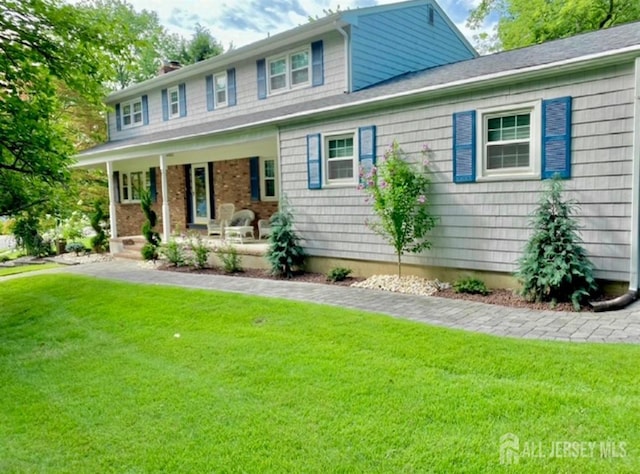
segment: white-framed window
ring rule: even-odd
[[[522,105],[507,109],[489,109],[479,111],[478,143],[477,158],[478,179],[502,178],[506,177],[523,178],[539,178],[541,162],[540,151],[540,103],[536,102]]]
[[[267,158],[261,157],[260,160],[261,200],[266,201],[273,200],[277,200],[278,193],[276,163],[276,158]]]
[[[222,107],[228,105],[227,94],[227,73],[225,72],[213,76],[214,92],[215,104],[216,108]]]
[[[323,141],[323,158],[324,180],[327,185],[351,185],[357,183],[358,174],[357,170],[358,164],[356,136],[356,132],[346,132],[337,134],[325,135]]]
[[[299,50],[276,57],[268,59],[267,66],[269,93],[275,93],[310,84],[311,66],[311,55],[309,49],[305,49]]]
[[[142,125],[143,123],[143,112],[142,97],[126,102],[120,104],[121,123],[123,128],[130,128]]]
[[[169,118],[175,118],[180,116],[180,106],[179,87],[175,86],[167,90],[168,101],[169,111]]]
[[[145,189],[149,190],[151,186],[150,180],[151,178],[149,171],[135,171],[131,172],[121,172],[121,194],[120,192],[121,202],[139,202],[141,198],[141,192]]]

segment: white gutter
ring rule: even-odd
[[[351,87],[350,48],[350,38],[346,31],[340,26],[335,21],[335,26],[337,31],[343,36],[344,40],[344,57],[345,79],[345,84],[344,93],[351,93]]]
[[[640,253],[640,58],[636,58],[635,63],[634,116],[634,130],[632,152],[632,161],[633,165],[632,178],[632,195],[631,218],[630,267],[630,274],[629,289],[634,291],[639,289]]]
[[[381,103],[386,101],[404,99],[419,95],[440,92],[450,92],[459,89],[469,90],[469,86],[481,86],[510,79],[514,76],[535,76],[555,68],[568,71],[579,68],[585,63],[592,61],[599,60],[605,63],[616,63],[621,60],[617,56],[627,54],[640,53],[640,44],[627,47],[564,60],[546,64],[488,74],[465,79],[382,96],[378,96],[344,104],[339,104],[290,114],[278,117],[247,123],[210,132],[205,132],[132,145],[126,145],[102,151],[83,153],[83,157],[110,155],[117,151],[163,143],[168,143],[183,140],[215,135],[237,131],[258,126],[273,125],[278,122],[283,122],[303,118],[322,113],[327,113]],[[100,159],[81,161],[78,165],[89,165],[101,163],[105,161]]]

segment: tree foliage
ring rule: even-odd
[[[216,40],[208,29],[200,24],[196,24],[193,34],[190,40],[182,40],[181,51],[178,57],[179,61],[183,64],[192,64],[218,55],[224,52],[222,45]]]
[[[507,50],[571,36],[579,33],[601,29],[640,19],[640,2],[636,0],[481,0],[477,7],[471,11],[467,24],[473,29],[481,28],[487,19],[498,18],[493,36],[485,34],[478,38],[484,42],[484,48],[492,51],[503,49]]]
[[[597,289],[593,273],[593,267],[589,259],[578,235],[578,225],[573,216],[576,210],[576,204],[571,201],[565,201],[562,197],[562,181],[556,177],[549,184],[541,198],[539,204],[532,217],[531,224],[534,231],[525,248],[523,256],[519,262],[519,269],[516,275],[523,285],[522,293],[528,300],[557,302],[562,301],[571,301],[576,309]]]
[[[397,255],[398,275],[401,275],[402,255],[407,252],[418,253],[432,246],[427,234],[436,224],[437,220],[429,211],[429,198],[431,183],[427,173],[428,169],[426,160],[418,166],[410,162],[409,158],[396,141],[386,152],[379,166],[374,168],[365,176],[361,170],[362,187],[369,196],[377,220],[368,222],[370,228],[389,242]],[[426,156],[430,149],[425,145],[423,152]]]
[[[104,22],[87,10],[49,0],[5,0],[0,5],[0,190],[0,215],[12,215],[49,201],[53,190],[62,188],[69,180],[68,166],[80,132],[76,127],[78,123],[74,115],[78,108],[100,108],[105,89],[103,85],[113,76],[112,59],[114,54],[120,54],[127,37],[113,31],[116,26]]]

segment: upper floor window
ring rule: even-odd
[[[168,90],[169,102],[169,112],[170,118],[174,118],[180,116],[180,108],[179,91],[177,86]]]
[[[218,107],[227,106],[227,74],[225,71],[224,73],[218,74],[214,76],[214,86],[215,106]]]
[[[310,72],[310,53],[308,49],[302,50],[268,60],[268,76],[269,92],[274,93],[309,84]]]
[[[121,114],[122,124],[123,128],[129,128],[135,126],[142,125],[143,121],[142,106],[142,99],[141,98],[125,103],[121,105]]]
[[[120,103],[116,105],[116,126],[117,130],[121,130],[148,124],[148,120],[147,95],[142,96],[129,101]]]
[[[324,85],[324,51],[323,40],[312,42],[309,46],[268,58],[261,58],[256,61],[257,95],[260,100],[265,99],[270,95],[284,92],[299,87],[316,87]]]
[[[163,89],[161,93],[162,102],[163,120],[168,120],[180,117],[183,117],[187,115],[186,93],[186,87],[184,83],[167,89]]]

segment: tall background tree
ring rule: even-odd
[[[640,20],[640,1],[636,0],[482,0],[471,13],[467,23],[473,29],[483,28],[487,20],[498,19],[493,33],[483,33],[477,36],[480,50],[489,51],[507,50],[571,36],[579,33],[606,28],[619,24]]]
[[[196,24],[194,37],[188,41],[177,35],[169,34],[160,24],[156,13],[147,11],[137,12],[124,0],[83,0],[74,6],[57,0],[0,0],[0,216],[16,215],[24,211],[57,214],[71,207],[82,197],[83,186],[72,186],[71,182],[90,182],[92,198],[106,187],[100,175],[77,171],[73,181],[69,169],[73,154],[106,140],[103,99],[109,90],[125,87],[155,76],[163,60],[176,58],[187,64],[221,53],[222,47],[206,28]]]
[[[112,57],[125,54],[130,38],[117,32],[116,25],[105,21],[99,13],[49,0],[3,0],[0,4],[0,190],[0,215],[10,215],[49,202],[53,189],[66,185],[70,175],[68,167],[80,134],[85,136],[79,129],[77,111],[100,109],[106,85],[114,76]]]

